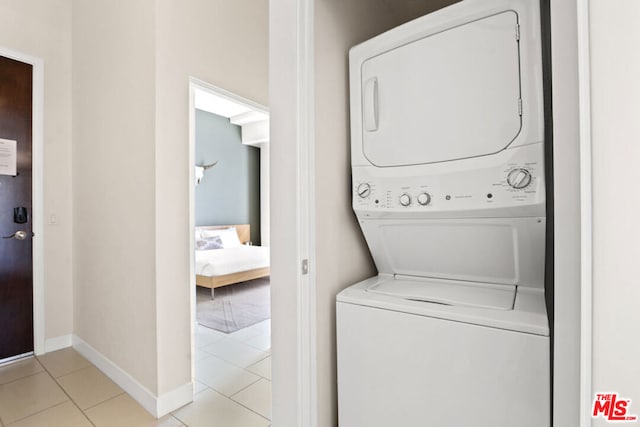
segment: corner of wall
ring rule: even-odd
[[[73,348],[86,358],[115,383],[125,391],[145,409],[157,418],[159,418],[193,401],[194,387],[193,383],[189,382],[159,396],[149,390],[130,375],[123,369],[93,347],[77,336],[73,335],[72,340]]]

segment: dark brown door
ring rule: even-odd
[[[12,59],[0,57],[0,140],[16,141],[16,176],[7,175],[7,163],[11,163],[11,142],[5,142],[0,153],[0,164],[4,169],[0,169],[0,360],[30,352],[34,350],[33,328],[32,219],[32,118],[32,66]]]

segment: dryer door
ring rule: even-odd
[[[384,167],[431,163],[493,154],[505,148],[515,139],[521,128],[520,100],[519,47],[517,33],[518,15],[513,11],[507,11],[430,35],[374,57],[364,62],[361,70],[363,129],[363,154],[374,165]]]

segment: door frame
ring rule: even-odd
[[[550,2],[553,99],[554,164],[556,197],[554,201],[555,223],[554,313],[554,328],[553,425],[571,425],[587,427],[592,424],[590,408],[592,404],[592,351],[593,347],[592,332],[593,319],[592,302],[593,279],[592,274],[593,263],[592,212],[592,194],[590,72],[589,0],[573,0],[565,2]],[[578,192],[569,184],[577,181]]]
[[[590,16],[589,9],[591,0],[577,0],[578,78],[579,106],[580,193],[580,273],[581,277],[580,288],[580,400],[580,426],[590,426],[592,419],[590,412],[593,396],[593,380],[592,376],[593,364],[592,356],[593,350],[593,261],[592,174],[591,104],[590,51],[590,43],[589,28]]]
[[[195,363],[193,355],[195,354],[196,297],[195,268],[195,237],[194,232],[196,224],[195,217],[195,205],[196,201],[195,192],[195,161],[196,143],[195,94],[196,90],[207,92],[221,98],[225,98],[238,104],[241,104],[252,110],[269,114],[269,109],[265,106],[240,96],[192,76],[189,79],[189,119],[188,159],[189,163],[188,170],[188,186],[189,228],[190,232],[189,257],[190,320],[191,351],[191,366],[192,378],[195,373]],[[261,199],[264,196],[262,192],[262,179],[263,181],[262,170],[260,176],[261,181],[260,192]],[[264,214],[263,210],[264,206],[261,200],[260,209],[262,218]],[[261,158],[260,163],[262,163],[262,148],[261,150]],[[269,187],[268,194],[271,191]]]
[[[316,427],[318,423],[318,362],[316,357],[318,336],[317,322],[316,231],[315,156],[315,77],[314,73],[315,27],[315,0],[278,0],[269,2],[269,84],[271,119],[271,184],[288,195],[279,200],[280,219],[271,218],[274,233],[280,233],[278,252],[272,255],[272,273],[277,273],[280,286],[286,285],[289,295],[272,293],[272,308],[277,309],[276,330],[272,333],[273,407],[273,425],[295,425],[301,427]],[[290,227],[281,229],[290,220]]]
[[[43,142],[44,128],[44,61],[40,58],[0,46],[0,55],[15,60],[32,65],[33,69],[32,120],[32,201],[33,253],[33,300],[34,334],[34,354],[39,355],[45,353],[45,310],[44,241],[45,237],[44,228],[44,146]]]

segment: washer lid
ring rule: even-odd
[[[502,310],[513,310],[517,286],[509,285],[495,285],[491,284],[448,280],[437,280],[414,278],[403,276],[397,276],[393,279],[381,280],[367,288],[367,292],[371,292],[410,300],[437,303],[455,306],[464,306]]]
[[[366,60],[361,67],[363,154],[374,165],[384,167],[431,163],[494,154],[506,148],[516,137],[521,129],[520,94],[520,69],[517,12],[507,11],[432,34]]]
[[[375,285],[381,282],[396,282],[393,276],[381,274],[360,282],[341,291],[336,298],[337,303],[351,304],[378,309],[393,311],[406,314],[456,321],[483,326],[528,333],[544,336],[549,336],[548,320],[543,289],[532,289],[518,286],[512,310],[490,309],[472,306],[462,306],[432,303],[427,303],[369,291]]]

